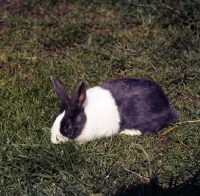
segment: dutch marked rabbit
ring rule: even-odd
[[[121,133],[129,135],[140,135],[148,133],[154,133],[170,123],[174,123],[178,121],[178,115],[177,111],[172,109],[168,100],[161,87],[154,82],[146,79],[130,78],[117,79],[86,90],[85,84],[84,82],[80,82],[72,94],[71,99],[61,84],[51,75],[51,79],[54,89],[58,96],[61,102],[61,109],[56,116],[51,131],[51,142],[55,144],[66,141],[74,140],[81,143],[87,141],[91,141],[103,137],[107,137]]]

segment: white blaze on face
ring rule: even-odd
[[[53,125],[51,129],[51,141],[53,144],[57,144],[61,142],[67,141],[68,139],[61,134],[60,131],[60,125],[61,121],[63,118],[65,114],[65,111],[62,111],[64,112],[57,116],[57,118],[55,120]]]

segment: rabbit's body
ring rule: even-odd
[[[176,122],[179,119],[176,111],[172,109],[166,96],[159,85],[152,81],[144,79],[127,78],[110,81],[96,87],[91,88],[86,91],[84,83],[80,83],[70,99],[64,89],[55,78],[51,77],[52,82],[62,104],[62,108],[55,120],[51,132],[51,139],[52,143],[58,143],[61,141],[74,140],[79,142],[90,141],[103,137],[107,137],[121,133],[132,135],[138,135],[157,132],[160,129],[170,123]]]

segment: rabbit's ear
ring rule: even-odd
[[[85,84],[84,82],[80,82],[74,91],[71,99],[76,106],[81,107],[82,107],[83,104],[86,98],[86,89]]]
[[[52,76],[50,77],[51,79],[51,81],[53,85],[54,89],[60,100],[62,104],[67,104],[69,101],[69,97],[63,86]]]

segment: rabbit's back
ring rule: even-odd
[[[118,110],[120,117],[120,128],[119,132],[126,130],[130,130],[134,129],[139,130],[143,133],[149,133],[156,132],[167,124],[173,122],[177,122],[178,118],[177,112],[171,108],[170,104],[165,94],[160,86],[154,82],[149,80],[144,79],[130,78],[126,78],[120,79],[110,81],[102,84],[101,87],[107,90],[109,90],[115,100]]]

